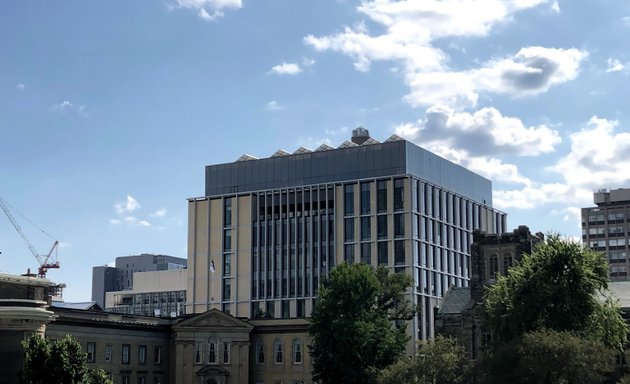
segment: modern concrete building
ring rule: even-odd
[[[115,291],[129,290],[133,289],[134,272],[160,271],[186,268],[187,263],[187,259],[165,255],[141,254],[141,255],[117,257],[115,261],[115,267],[105,266],[99,266],[93,267],[92,288],[92,300],[98,302],[96,303],[104,309],[106,292]]]
[[[134,287],[127,290],[106,292],[105,310],[110,312],[162,317],[177,317],[186,314],[186,294],[188,273],[186,269],[171,269],[173,270],[138,272],[133,273]]]
[[[473,230],[502,233],[505,229],[506,215],[492,208],[492,188],[489,180],[394,135],[382,143],[370,137],[367,130],[360,127],[353,131],[352,139],[335,149],[325,144],[313,151],[301,147],[293,153],[280,150],[268,158],[259,159],[245,154],[233,163],[206,166],[206,195],[189,199],[188,270],[187,313],[201,313],[215,308],[239,318],[304,319],[310,315],[321,281],[335,265],[345,262],[387,266],[396,272],[406,273],[414,278],[414,286],[408,298],[422,310],[409,326],[410,349],[417,340],[433,336],[433,308],[450,286],[467,287],[470,280],[470,248]],[[254,381],[273,382],[273,377],[259,378],[254,375]]]
[[[630,228],[628,224],[630,220],[630,189],[599,190],[594,193],[594,201],[596,207],[581,208],[582,225],[582,239],[584,244],[597,251],[605,252],[609,263],[609,276],[612,281],[628,280],[628,248],[630,244]]]

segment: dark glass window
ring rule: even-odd
[[[395,179],[394,182],[394,211],[404,210],[404,179]]]
[[[224,229],[224,244],[223,242],[224,251],[230,251],[232,247],[231,235],[231,231],[230,229],[226,229],[225,231]]]
[[[371,264],[371,243],[361,243],[361,262],[367,264]]]
[[[397,238],[403,237],[405,236],[404,223],[404,214],[395,214],[394,217],[394,237]]]
[[[405,250],[404,246],[405,242],[403,241],[395,241],[394,244],[394,264],[397,265],[401,265],[405,264]]]
[[[371,237],[371,217],[367,216],[369,217],[361,217],[361,240],[369,240]]]
[[[224,226],[231,226],[232,224],[232,198],[225,198],[224,201]]]
[[[370,212],[370,183],[365,182],[367,183],[361,183],[361,214],[369,214]]]
[[[346,244],[344,247],[344,259],[347,264],[352,264],[354,261],[354,244]]]
[[[223,279],[223,300],[225,301],[229,301],[231,296],[231,283],[230,279]]]
[[[379,242],[377,243],[378,263],[380,265],[387,265],[388,263],[388,242],[383,241],[385,242]]]
[[[139,365],[143,365],[146,364],[147,356],[147,346],[145,345],[140,345],[138,348],[138,363]]]
[[[124,344],[122,345],[121,362],[123,364],[129,364],[130,362],[130,352],[131,348],[130,344]]]
[[[382,212],[386,212],[387,210],[387,182],[386,180],[382,180],[377,182],[377,210],[379,213]]]
[[[354,212],[354,185],[350,184],[344,186],[344,211],[345,215],[352,215]]]
[[[388,234],[387,226],[388,216],[386,215],[380,215],[378,216],[377,217],[377,235],[379,239],[387,238]]]
[[[223,275],[225,276],[229,276],[231,273],[231,254],[229,253],[225,253],[223,256]]]
[[[346,218],[344,222],[344,239],[346,242],[349,241],[354,241],[354,219],[352,218]]]

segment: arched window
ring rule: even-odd
[[[506,275],[508,274],[508,270],[513,266],[513,259],[511,254],[509,253],[505,253],[503,259],[503,274]]]
[[[255,346],[255,351],[256,363],[259,364],[264,364],[265,360],[265,357],[264,344],[262,340],[257,340]]]
[[[273,347],[273,355],[274,363],[277,364],[282,364],[283,362],[283,344],[281,340],[277,338],[274,342]]]
[[[204,363],[203,362],[203,341],[201,341],[196,343],[195,354],[195,363],[200,364]]]
[[[293,360],[293,364],[302,364],[302,342],[298,339],[294,339],[292,344]]]
[[[498,272],[498,257],[495,253],[490,256],[489,263],[489,278],[494,280],[497,276]]]
[[[218,343],[216,339],[217,338],[212,337],[208,339],[208,363],[211,364],[215,364],[218,362],[217,359],[217,355]]]

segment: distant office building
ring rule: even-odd
[[[310,315],[321,281],[334,266],[345,262],[387,266],[395,272],[403,272],[413,277],[415,285],[408,298],[421,309],[410,325],[411,347],[416,340],[433,336],[433,308],[450,286],[467,287],[470,280],[470,248],[473,230],[502,233],[505,229],[506,215],[492,208],[492,190],[491,181],[394,135],[382,143],[370,137],[367,130],[361,127],[353,131],[352,139],[335,148],[324,144],[312,151],[302,147],[292,153],[280,150],[268,158],[258,159],[248,154],[231,163],[206,166],[206,196],[189,199],[189,259],[188,313],[200,313],[216,308],[239,318],[253,318],[264,315],[276,319],[305,318]]]
[[[142,254],[141,255],[117,257],[115,261],[115,267],[103,266],[99,266],[93,267],[92,288],[92,300],[96,302],[101,308],[105,308],[105,296],[106,292],[115,291],[128,290],[133,288],[133,272],[157,271],[179,269],[185,269],[187,264],[187,259],[164,255]]]
[[[111,312],[161,317],[177,317],[185,314],[186,307],[187,269],[171,269],[173,270],[138,272],[134,272],[134,285],[133,289],[106,292],[105,310]]]
[[[606,253],[609,264],[609,276],[612,281],[628,280],[628,247],[630,243],[630,229],[628,225],[630,218],[630,188],[610,190],[599,190],[594,193],[594,202],[598,207],[581,208],[582,224],[582,237],[584,244],[597,251],[602,251]]]

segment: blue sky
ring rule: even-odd
[[[90,300],[92,266],[110,263],[115,257],[148,252],[186,257],[186,198],[204,195],[204,165],[234,161],[244,153],[266,158],[279,148],[292,151],[303,145],[313,149],[321,143],[340,145],[358,124],[368,128],[375,139],[386,140],[393,132],[493,180],[494,206],[508,213],[509,228],[524,224],[536,231],[554,231],[579,237],[579,207],[591,205],[593,189],[630,187],[630,75],[630,3],[610,0],[554,1],[537,0],[309,1],[282,0],[52,1],[0,1],[0,196],[62,243],[58,256],[63,268],[49,271],[50,279],[66,283],[65,300]],[[0,272],[21,273],[38,265],[7,219],[0,219]],[[53,242],[18,214],[14,214],[39,252],[46,252]]]

